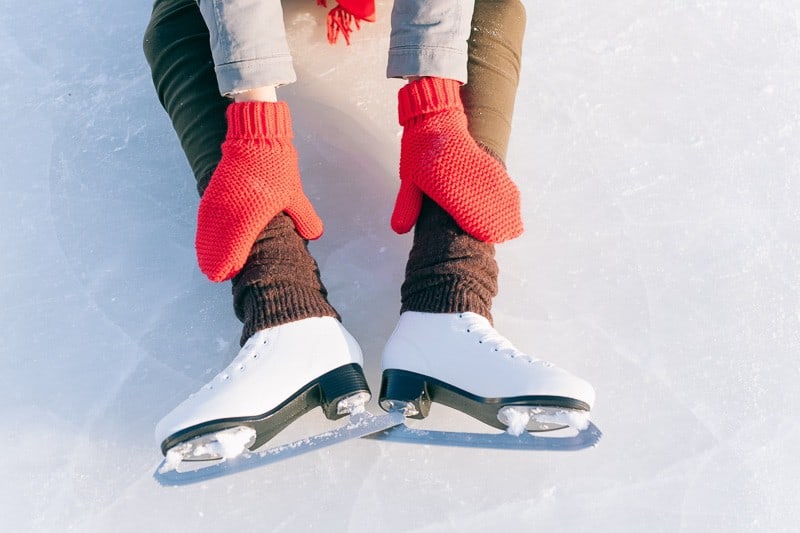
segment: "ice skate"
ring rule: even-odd
[[[526,431],[547,431],[571,427],[580,431],[589,427],[589,414],[595,398],[594,390],[589,383],[547,362],[522,353],[494,329],[485,317],[471,312],[447,314],[410,312],[403,313],[383,352],[382,363],[383,373],[379,404],[386,410],[401,409],[411,418],[425,418],[428,414],[433,401],[459,410],[491,426],[519,435]]]
[[[326,417],[333,420],[361,410],[371,396],[362,370],[363,358],[358,344],[339,322],[331,317],[315,317],[285,324],[257,332],[246,343],[231,364],[198,391],[178,406],[158,423],[155,434],[157,443],[166,457],[166,467],[173,467],[178,462],[195,460],[206,461],[233,457],[246,450],[254,450],[272,438],[294,420],[317,406],[321,406]]]

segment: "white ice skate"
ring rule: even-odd
[[[382,360],[383,373],[380,400],[384,410],[403,409],[410,418],[423,418],[428,415],[431,402],[437,402],[459,410],[491,426],[506,430],[513,435],[519,435],[526,431],[546,431],[570,427],[581,431],[589,427],[589,413],[595,398],[594,389],[589,383],[545,361],[523,354],[493,328],[485,317],[471,312],[447,314],[404,312],[384,349]]]
[[[336,319],[329,317],[315,317],[289,323],[257,332],[250,338],[232,362],[201,389],[179,405],[158,423],[155,433],[157,444],[167,457],[167,464],[194,460],[205,461],[235,456],[246,449],[254,450],[270,439],[301,415],[320,405],[326,417],[333,420],[362,408],[371,397],[362,369],[363,360],[360,346]]]

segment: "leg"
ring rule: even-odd
[[[470,34],[470,22],[473,12],[473,0],[432,1],[422,0],[395,0],[392,12],[392,29],[387,70],[387,76],[391,78],[402,78],[432,76],[456,80],[464,84],[467,80],[467,57],[468,53],[467,40]]]
[[[154,83],[160,102],[169,115],[197,181],[198,191],[203,194],[221,158],[221,147],[227,132],[226,111],[231,101],[221,96],[209,46],[210,34],[195,0],[158,0],[155,5],[144,39],[144,51],[151,68]],[[233,281],[234,306],[237,315],[244,323],[242,343],[256,331],[312,316],[339,316],[326,300],[327,293],[321,282],[316,263],[307,250],[305,240],[298,235],[288,215],[279,214],[264,230],[258,238],[242,271]]]
[[[157,443],[164,452],[183,441],[230,427],[231,419],[256,431],[256,436],[250,447],[259,446],[304,412],[320,404],[328,417],[335,418],[341,416],[336,407],[340,399],[368,391],[361,368],[362,356],[359,346],[337,320],[338,316],[327,300],[316,263],[307,250],[307,241],[297,232],[292,218],[280,212],[262,227],[242,269],[233,280],[234,309],[243,322],[242,349],[228,368],[162,419],[156,430]],[[225,118],[233,104],[220,95],[230,70],[216,71],[210,45],[214,40],[195,0],[157,0],[144,39],[144,48],[159,99],[169,115],[197,180],[198,190],[206,199],[223,154],[220,148],[231,135],[230,121]],[[246,112],[258,108],[257,104],[241,108]],[[238,89],[247,90],[248,85],[236,85]],[[277,409],[281,405],[288,405],[288,409]]]
[[[402,303],[400,320],[384,350],[382,361],[384,371],[380,399],[384,407],[408,407],[410,416],[426,417],[432,400],[464,411],[492,426],[504,429],[514,417],[507,409],[524,409],[522,429],[551,429],[552,425],[536,422],[526,423],[530,412],[564,410],[573,413],[576,427],[585,421],[594,399],[594,391],[588,383],[554,366],[521,353],[491,326],[491,300],[496,295],[498,270],[494,258],[494,245],[476,238],[463,229],[449,213],[429,198],[424,197],[415,227],[414,240],[401,290]],[[520,69],[525,13],[520,0],[476,0],[469,43],[468,82],[460,88],[470,134],[483,149],[502,165],[506,154]]]
[[[202,195],[221,157],[221,146],[226,134],[225,111],[230,101],[220,95],[209,47],[209,33],[195,0],[157,0],[154,5],[151,19],[144,36],[144,52],[151,69],[152,77],[159,100],[171,119],[185,154],[196,178],[198,191]]]
[[[212,180],[204,187],[198,215],[196,250],[201,269],[213,282],[229,279],[241,271],[260,232],[282,211],[291,217],[298,232],[305,238],[318,238],[322,232],[322,224],[302,189],[288,105],[277,101],[275,88],[296,80],[285,32],[280,0],[198,0],[198,7],[207,31],[210,50],[220,94],[232,97],[236,103],[226,108],[226,135],[222,143],[222,156],[216,163]],[[202,50],[208,56],[208,48]]]
[[[401,144],[400,176],[401,184],[392,218],[392,226],[399,234],[409,231],[417,221],[424,196],[429,197],[455,219],[459,226],[471,235],[484,242],[501,242],[518,236],[522,231],[518,190],[501,163],[486,153],[471,134],[460,91],[468,75],[468,54],[473,53],[468,44],[474,4],[471,0],[437,0],[430,2],[415,0],[402,0],[395,2],[392,18],[393,27],[389,53],[388,75],[413,80],[398,93],[399,120],[404,129]]]
[[[406,269],[406,277],[401,290],[402,312],[409,311],[440,313],[474,312],[491,319],[491,300],[496,295],[498,270],[494,257],[494,245],[477,239],[463,230],[442,207],[425,197],[415,226],[414,241]],[[511,130],[512,117],[521,64],[522,44],[525,26],[525,12],[521,2],[504,0],[479,0],[475,2],[465,64],[469,81],[460,89],[470,133],[477,143],[500,162],[504,162]],[[395,66],[395,72],[415,72]]]
[[[296,77],[285,33],[282,8],[279,0],[238,0],[234,2],[227,0],[198,0],[199,7],[210,34],[210,45],[220,92],[223,96],[262,87],[284,85],[295,81]]]

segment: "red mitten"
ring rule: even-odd
[[[231,278],[241,270],[258,235],[279,212],[284,211],[292,218],[298,233],[308,240],[322,236],[323,224],[303,191],[300,179],[297,153],[293,145],[290,114],[287,103],[243,102],[231,104],[227,110],[228,131],[222,147],[222,157],[200,201],[196,239],[196,249],[200,269],[211,281],[221,281]]]
[[[424,193],[450,214],[463,230],[481,241],[499,243],[519,236],[523,232],[519,191],[501,164],[478,145],[468,131],[466,117],[460,95],[460,85],[458,81],[436,78],[423,78],[405,85],[399,92],[399,120],[404,129],[401,142],[400,171],[401,184],[391,221],[392,227],[398,233],[407,233],[416,223]]]

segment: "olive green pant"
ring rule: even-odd
[[[159,100],[169,116],[197,181],[198,192],[202,195],[221,156],[221,146],[226,134],[225,110],[230,100],[220,96],[209,43],[209,33],[195,0],[156,0],[144,38],[144,49]],[[491,300],[497,291],[497,269],[492,245],[480,242],[467,235],[433,202],[426,201],[415,229],[414,241],[401,290],[402,310],[437,312],[477,312],[490,318]],[[472,136],[492,155],[502,161],[506,158],[521,61],[521,53],[525,24],[525,10],[520,0],[476,0],[469,43],[468,82],[461,90]],[[285,216],[278,216],[255,244],[248,263],[233,283],[234,309],[244,323],[243,340],[257,330],[309,316],[338,316],[328,303],[315,263]],[[309,266],[298,281],[298,261]]]

